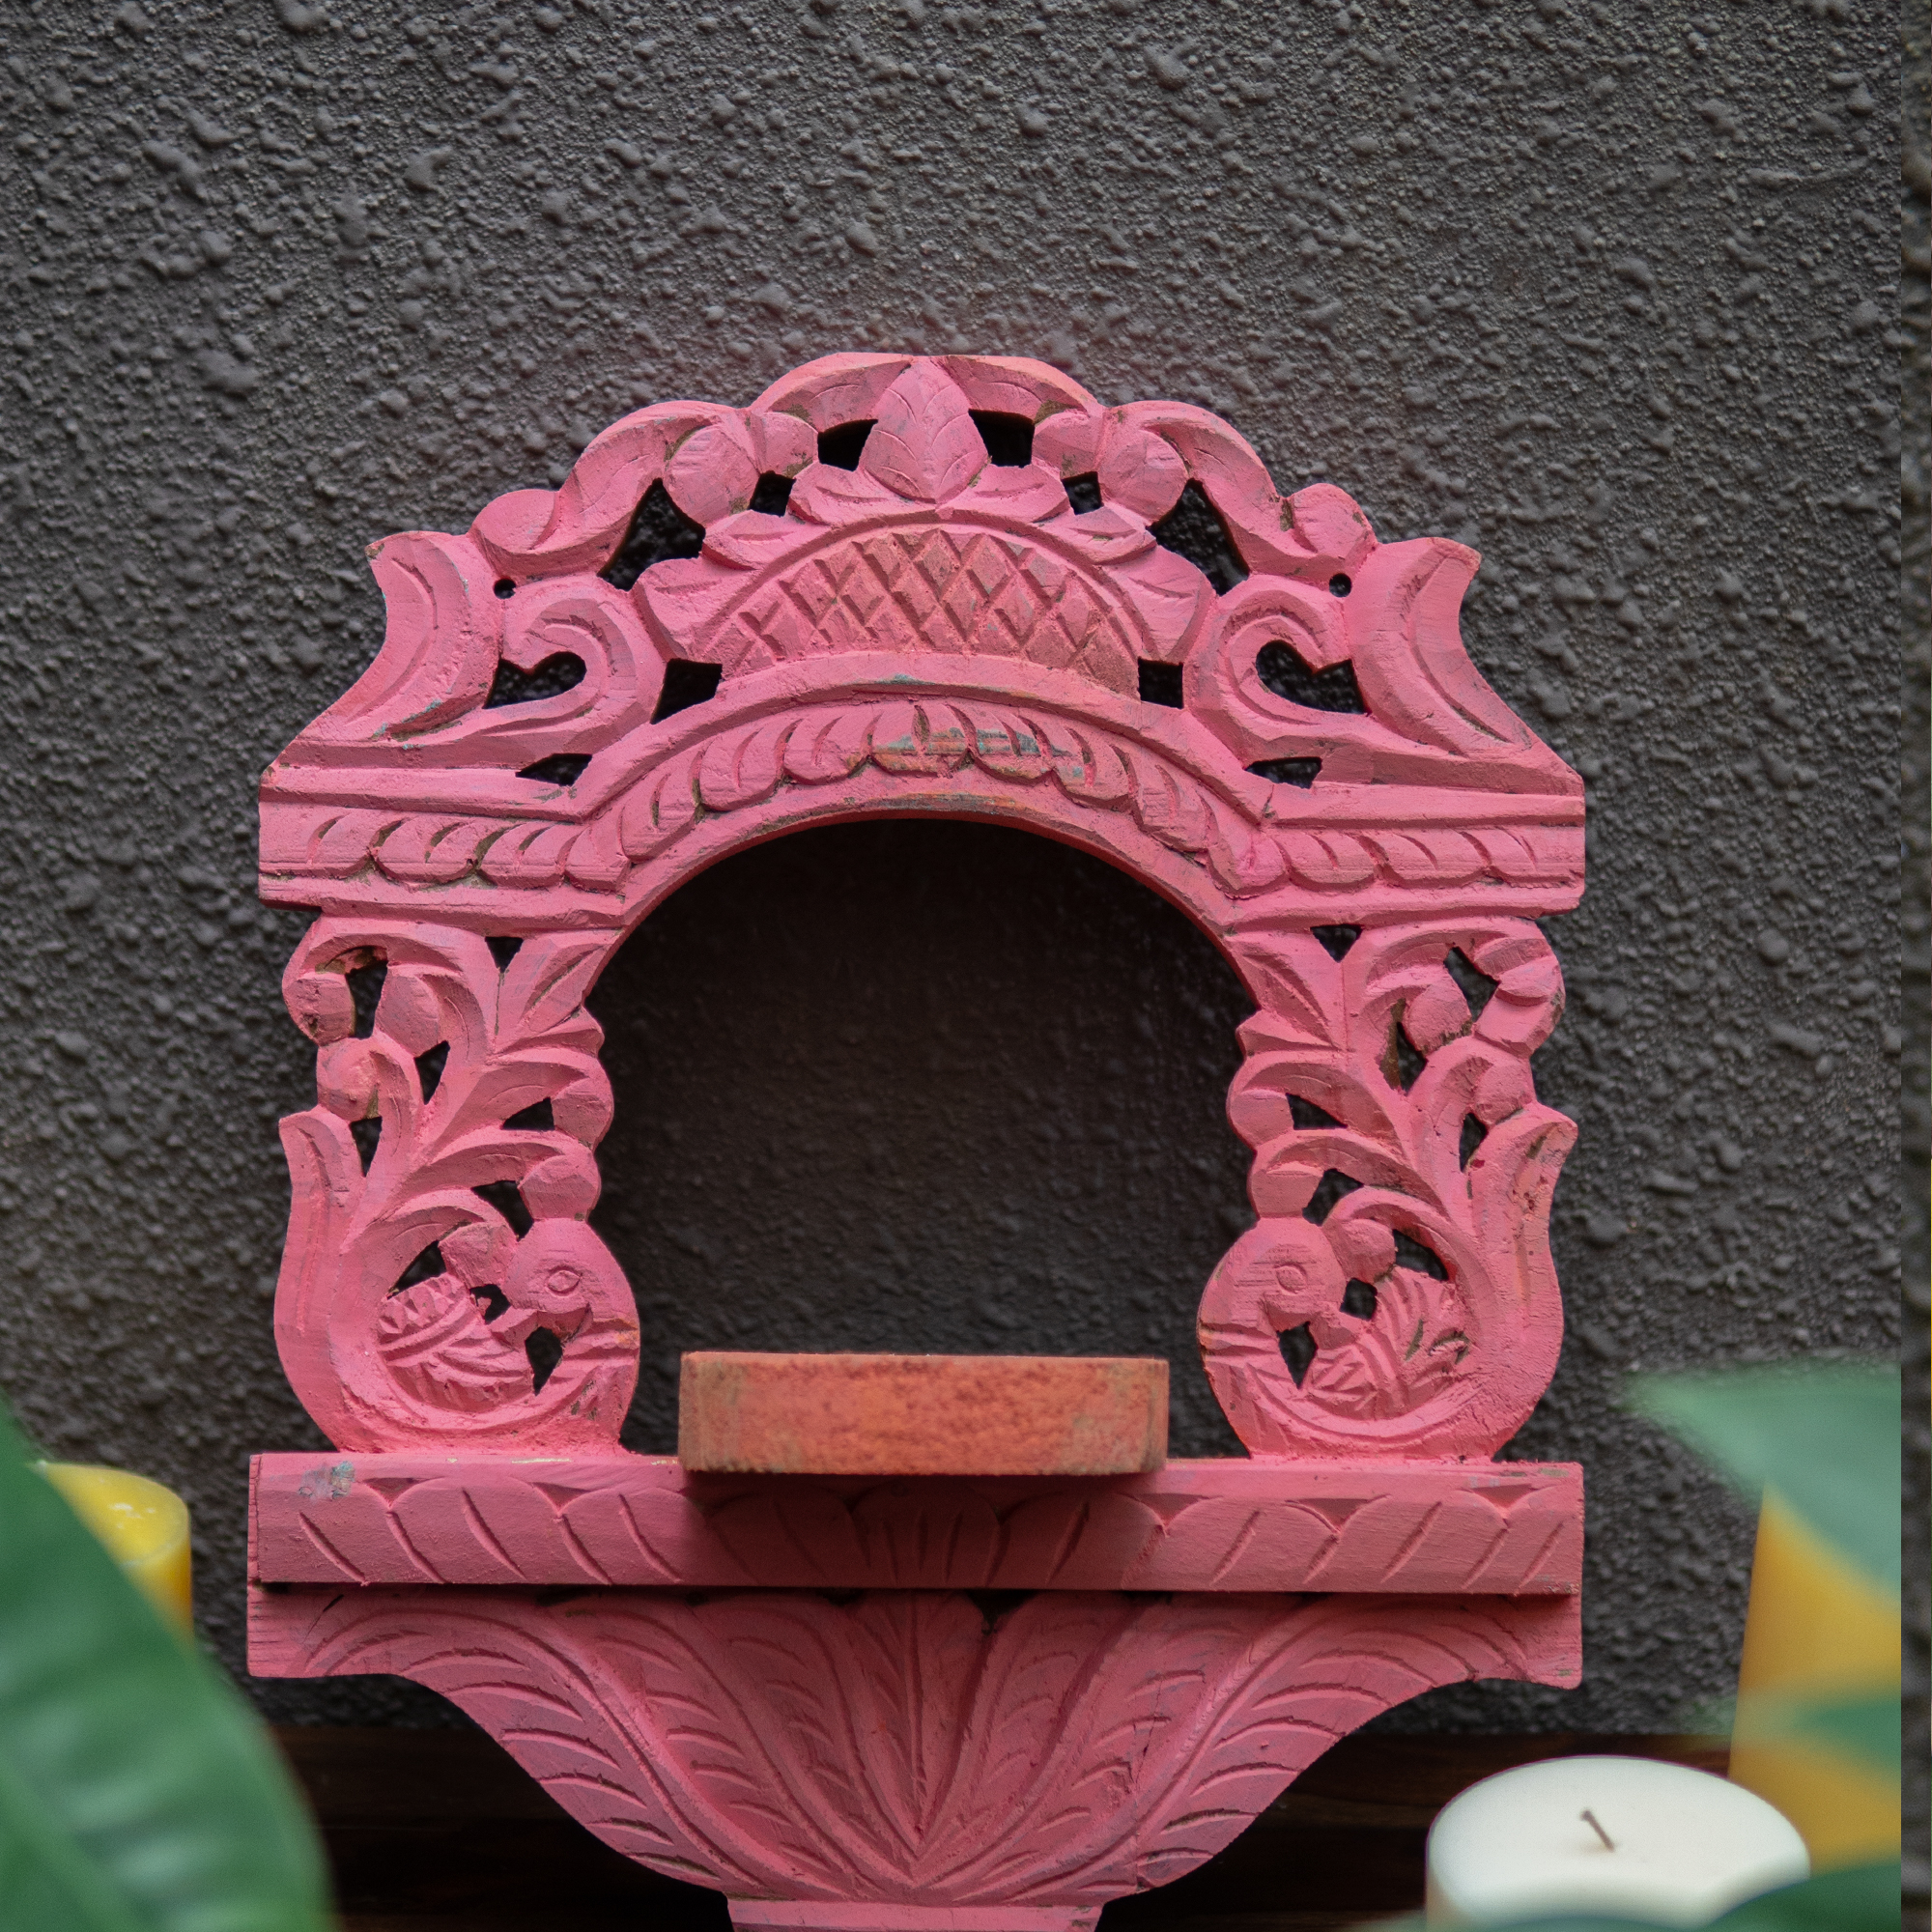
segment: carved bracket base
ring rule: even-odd
[[[885,1903],[734,1900],[728,1901],[732,1924],[743,1932],[1092,1932],[1101,1908],[999,1906],[988,1908],[943,1906],[923,1907],[896,1901]]]
[[[484,1727],[600,1839],[661,1872],[725,1890],[737,1925],[868,1932],[925,1925],[953,1932],[1083,1932],[1105,1900],[1170,1882],[1223,1848],[1330,1744],[1394,1705],[1439,1684],[1495,1677],[1573,1686],[1579,1676],[1578,1599],[880,1590],[864,1592],[257,1586],[251,1591],[250,1667],[265,1676],[404,1675],[448,1697]]]

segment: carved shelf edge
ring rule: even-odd
[[[1155,1473],[1117,1478],[855,1478],[692,1475],[672,1460],[632,1456],[536,1459],[396,1452],[354,1456],[265,1455],[253,1461],[250,1574],[256,1584],[1116,1591],[1575,1597],[1581,1586],[1582,1471],[1572,1464],[1226,1461],[1174,1462]]]

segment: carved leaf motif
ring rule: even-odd
[[[1207,845],[1211,835],[1212,821],[1207,800],[1198,786],[1179,781],[1170,768],[1130,748],[1122,748],[1122,757],[1132,776],[1134,814],[1146,832],[1178,851],[1197,852]]]
[[[1134,774],[1125,756],[1112,740],[1096,732],[1080,732],[1055,722],[1054,772],[1064,790],[1077,801],[1113,809],[1126,804],[1134,794]]]
[[[860,468],[902,497],[927,503],[946,501],[963,489],[987,462],[983,442],[971,420],[966,395],[935,363],[914,362],[880,400],[876,421],[861,458]]]
[[[489,820],[454,819],[442,814],[416,816],[398,827],[383,843],[376,857],[384,873],[405,883],[449,883],[467,873],[473,865],[481,840],[503,828]]]
[[[1375,863],[1363,841],[1350,832],[1319,832],[1299,829],[1283,835],[1282,841],[1290,868],[1301,883],[1320,890],[1336,890],[1364,885],[1375,879]]]
[[[743,418],[725,414],[717,421],[696,432],[675,450],[666,468],[666,485],[679,506],[699,525],[710,526],[748,504],[760,469],[752,452],[750,432]]]
[[[1244,1441],[1262,1452],[1354,1453],[1365,1447],[1490,1454],[1525,1420],[1553,1367],[1563,1324],[1547,1237],[1549,1194],[1575,1127],[1532,1101],[1522,1052],[1508,1041],[1518,1026],[1538,1037],[1561,992],[1546,942],[1528,922],[1494,919],[1408,923],[1361,932],[1338,960],[1304,939],[1249,940],[1271,983],[1270,1013],[1243,1030],[1250,1056],[1231,1091],[1230,1118],[1258,1152],[1250,1192],[1264,1219],[1218,1267],[1202,1302],[1202,1339],[1208,1374]],[[1453,948],[1497,981],[1479,1021],[1445,963]],[[1492,1038],[1484,1026],[1509,974],[1521,974],[1524,1003]],[[1305,1325],[1316,1349],[1297,1381],[1275,1345],[1278,1333]],[[1375,1283],[1377,1309],[1365,1320],[1342,1312],[1341,1290],[1350,1280]],[[1431,1250],[1448,1279],[1418,1270],[1394,1241],[1397,1233]],[[1294,1041],[1281,1021],[1296,1009],[1322,1019]],[[1464,1122],[1473,1116],[1487,1134],[1473,1158],[1464,1152]],[[1425,1060],[1399,1080],[1398,1043]],[[1356,1191],[1337,1195],[1330,1174]]]
[[[1271,890],[1288,872],[1287,858],[1275,837],[1255,835],[1242,825],[1223,819],[1209,848],[1210,867],[1222,887],[1236,898],[1250,897]]]
[[[859,710],[849,710],[811,717],[795,729],[786,747],[785,775],[805,783],[826,783],[846,778],[866,762],[870,751],[868,714]]]
[[[1002,716],[984,707],[962,705],[956,707],[967,731],[973,762],[994,776],[1031,783],[1044,777],[1052,766],[1038,731],[1027,719]]]
[[[1242,1045],[1250,1056],[1281,1043],[1311,1044],[1325,1049],[1340,1043],[1346,1032],[1340,980],[1322,966],[1327,951],[1311,931],[1260,931],[1243,934],[1236,947],[1246,982],[1256,987],[1262,1002],[1262,1009],[1239,1029]]]
[[[955,1906],[1089,1904],[1177,1877],[1222,1847],[1334,1738],[1423,1688],[1481,1676],[1570,1680],[1575,1666],[1562,1608],[1436,1601],[1037,1594],[995,1621],[956,1593],[871,1593],[844,1603],[810,1594],[755,1592],[690,1601],[670,1593],[611,1592],[551,1607],[521,1592],[450,1600],[446,1593],[388,1589],[330,1593],[318,1612],[275,1599],[274,1618],[306,1617],[279,1667],[307,1675],[381,1669],[408,1675],[458,1702],[603,1838],[649,1864],[746,1896]]]
[[[990,1581],[1003,1539],[999,1518],[984,1497],[963,1488],[923,1485],[913,1500],[890,1487],[861,1499],[852,1510],[852,1523],[868,1561],[895,1583],[907,1587],[933,1587],[946,1580],[950,1565]]]
[[[700,799],[709,810],[724,812],[763,800],[777,788],[782,775],[785,738],[792,725],[788,719],[710,742],[697,763],[697,781]]]
[[[1339,1414],[1366,1418],[1399,1415],[1440,1396],[1471,1352],[1467,1316],[1453,1286],[1410,1269],[1397,1267],[1378,1282],[1378,1307],[1374,1319],[1355,1325],[1345,1346],[1319,1349],[1304,1382],[1305,1391]]]
[[[607,814],[582,833],[571,848],[566,861],[566,876],[572,884],[593,892],[613,893],[619,888],[630,870],[630,861],[622,846],[620,821],[614,814]]]
[[[372,664],[343,696],[309,726],[305,735],[320,746],[376,741],[394,733],[423,733],[463,716],[481,703],[494,672],[500,621],[490,589],[496,573],[487,558],[468,539],[421,531],[390,538],[372,551],[371,565],[389,611],[383,644]]]
[[[640,862],[653,858],[688,830],[697,814],[691,757],[676,758],[661,772],[633,791],[620,807],[620,838],[627,856]]]
[[[313,927],[297,963],[311,972],[375,956],[387,964],[372,1035],[325,1049],[341,1066],[327,1096],[347,1119],[320,1110],[283,1123],[296,1193],[276,1311],[277,1339],[291,1380],[317,1420],[342,1447],[379,1448],[455,1438],[592,1446],[614,1437],[636,1375],[636,1307],[614,1260],[579,1218],[596,1200],[588,1151],[610,1122],[610,1083],[595,1056],[602,1034],[582,1008],[582,993],[608,947],[602,935],[569,932],[532,937],[502,971],[479,937],[410,923],[324,919]],[[528,1178],[532,1227],[520,1242],[474,1187]],[[539,1324],[566,1341],[563,1358],[539,1391],[521,1343]],[[365,1117],[373,1101],[383,1123],[375,1157],[365,1173],[345,1121]],[[392,1295],[406,1266],[432,1241],[442,1248],[443,1273]],[[499,1323],[486,1324],[468,1291],[496,1283],[514,1306]],[[445,1049],[432,1097],[426,1099],[415,1057],[439,1041]],[[509,1128],[506,1122],[547,1101],[555,1126]]]
[[[570,849],[582,835],[579,826],[548,824],[512,826],[482,847],[479,856],[480,870],[494,884],[522,890],[541,890],[561,882]]]
[[[398,1385],[430,1406],[470,1412],[484,1410],[531,1392],[532,1371],[524,1351],[487,1325],[475,1300],[453,1276],[441,1274],[390,1297],[376,1327],[377,1345]]]

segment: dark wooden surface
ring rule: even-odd
[[[277,1734],[317,1811],[331,1858],[344,1932],[723,1932],[729,1923],[721,1895],[656,1876],[602,1845],[548,1799],[496,1744],[478,1732],[286,1728]],[[1336,1746],[1223,1854],[1177,1884],[1108,1907],[1102,1932],[1318,1932],[1414,1911],[1422,1901],[1423,1837],[1437,1809],[1461,1789],[1493,1772],[1536,1759],[1596,1750],[1662,1757],[1722,1772],[1726,1749],[1719,1739],[1548,1734],[1477,1737],[1353,1737]]]

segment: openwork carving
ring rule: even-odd
[[[1477,1672],[1574,1682],[1580,1512],[1574,1470],[1466,1475],[1519,1430],[1549,1378],[1562,1332],[1547,1223],[1572,1123],[1535,1100],[1528,1060],[1561,1014],[1561,975],[1535,923],[1581,892],[1582,786],[1474,671],[1456,626],[1476,555],[1438,537],[1382,545],[1346,494],[1321,484],[1284,497],[1228,425],[1179,404],[1105,409],[1055,370],[1016,359],[832,356],[790,374],[747,409],[673,403],[630,415],[588,445],[563,487],[498,497],[463,535],[412,532],[371,546],[390,618],[376,663],[278,758],[263,783],[263,894],[318,912],[284,982],[290,1009],[319,1048],[318,1106],[283,1123],[296,1186],[276,1332],[294,1387],[347,1461],[265,1458],[257,1470],[257,1580],[297,1586],[255,1602],[256,1665],[282,1673],[401,1669],[465,1702],[611,1843],[728,1888],[741,1923],[896,1924],[972,1908],[975,1927],[1083,1924],[1105,1896],[1174,1874],[1225,1841],[1327,1738],[1426,1684]],[[1207,1374],[1253,1461],[1070,1489],[798,1487],[787,1506],[618,1451],[639,1339],[629,1286],[587,1223],[611,1101],[584,995],[624,935],[676,886],[728,852],[790,830],[901,811],[987,818],[1042,832],[1119,864],[1189,912],[1222,946],[1256,999],[1230,1115],[1252,1149],[1255,1220],[1206,1285],[1199,1326]],[[677,1739],[678,1698],[752,1712],[743,1745],[700,1765]],[[1220,520],[1236,561],[1217,583],[1162,540],[1184,514]],[[1142,1685],[1187,1681],[1130,1770],[1095,1741],[1137,1731]],[[702,548],[635,569],[634,525],[679,513]],[[750,1691],[752,1652],[820,1659],[812,1684]],[[906,1764],[875,1762],[838,1726],[872,1706]],[[990,1627],[962,1589],[1042,1591]],[[929,1531],[959,1556],[929,1575],[895,1566]],[[527,1594],[559,1583],[594,1593],[572,1608]],[[702,1605],[651,1592],[740,1589]],[[452,1609],[440,1582],[492,1588]],[[783,1590],[869,1590],[852,1605]]]
[[[581,1003],[608,950],[602,935],[541,934],[501,964],[481,936],[417,923],[319,921],[284,976],[289,1006],[317,1043],[319,1106],[282,1125],[297,1201],[276,1305],[277,1341],[291,1377],[318,1423],[343,1448],[448,1440],[607,1446],[620,1426],[637,1379],[638,1329],[634,1299],[620,1269],[584,1219],[600,1191],[592,1149],[611,1119],[611,1088],[596,1056],[603,1036]],[[359,1037],[350,976],[374,958],[384,968],[367,1037]],[[560,1356],[540,1391],[528,1344],[541,1331],[562,1346]]]

